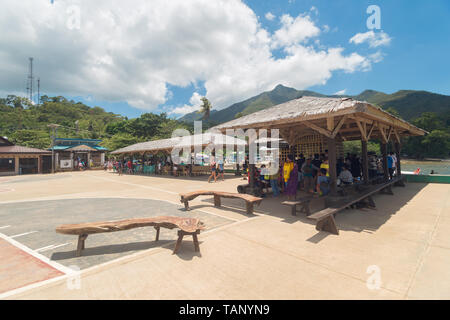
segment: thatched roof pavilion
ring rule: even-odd
[[[357,101],[350,98],[333,98],[304,97],[286,102],[219,125],[213,128],[222,131],[226,129],[250,128],[257,129],[280,129],[280,136],[288,142],[293,142],[300,134],[319,133],[329,138],[340,137],[344,140],[359,140],[363,138],[378,138],[386,141],[393,136],[397,138],[408,135],[425,135],[425,131],[377,107],[366,102]]]
[[[224,147],[228,145],[239,146],[245,146],[246,144],[245,140],[240,139],[218,133],[211,133],[207,132],[202,134],[192,135],[167,139],[157,140],[139,143],[116,150],[111,154],[119,155],[132,154],[137,153],[141,154],[146,153],[151,153],[153,154],[161,151],[166,152],[170,152],[174,147],[182,148],[191,146],[193,148],[197,146],[205,147],[209,145],[223,145]]]
[[[293,147],[302,137],[310,135],[319,135],[325,138],[329,152],[330,174],[332,185],[332,194],[336,189],[336,144],[348,140],[362,140],[362,160],[364,181],[368,181],[367,141],[371,139],[379,139],[381,143],[381,150],[383,155],[385,172],[385,179],[387,179],[387,145],[390,141],[394,143],[398,161],[398,168],[400,168],[400,156],[401,136],[420,136],[426,134],[425,131],[367,102],[357,101],[350,98],[332,98],[304,97],[286,102],[219,125],[211,129],[223,131],[230,129],[279,129],[280,137],[287,141]],[[254,165],[250,168],[254,170]]]

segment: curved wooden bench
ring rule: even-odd
[[[80,256],[82,251],[85,247],[85,241],[89,234],[122,231],[142,227],[152,226],[157,230],[155,241],[159,241],[159,236],[160,228],[165,228],[170,229],[179,228],[178,235],[178,239],[173,254],[177,252],[181,244],[184,235],[192,235],[194,240],[195,250],[199,252],[199,245],[197,235],[206,227],[199,219],[193,218],[176,217],[168,216],[157,216],[159,217],[129,219],[117,221],[96,222],[76,224],[68,224],[62,225],[56,228],[56,232],[58,233],[70,235],[78,235],[77,256]]]
[[[221,206],[221,198],[236,198],[244,200],[246,203],[246,211],[248,215],[253,213],[254,204],[259,205],[263,199],[261,198],[246,194],[232,193],[215,191],[211,191],[199,190],[200,191],[189,192],[191,193],[180,194],[181,197],[180,202],[184,203],[186,210],[189,210],[189,202],[199,196],[204,195],[210,195],[214,196],[214,204],[217,208]]]

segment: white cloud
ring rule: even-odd
[[[387,33],[383,32],[383,31],[376,33],[372,30],[365,33],[358,33],[353,36],[349,41],[351,43],[359,44],[367,42],[367,44],[368,42],[370,47],[375,48],[375,47],[388,45],[391,41],[392,40]]]
[[[271,12],[267,12],[265,16],[266,19],[270,21],[273,21],[275,18],[275,14],[274,16]]]
[[[343,89],[343,90],[338,91],[335,93],[333,94],[335,95],[339,95],[337,96],[341,95],[345,95],[347,91],[347,89]]]
[[[326,83],[334,71],[352,72],[369,70],[373,59],[352,52],[344,53],[344,48],[326,47],[314,48],[307,43],[310,39],[317,40],[321,30],[305,13],[295,17],[282,15],[280,28],[272,33],[262,27],[255,13],[240,0],[152,0],[135,0],[132,5],[126,2],[117,0],[74,0],[69,4],[63,1],[55,1],[52,6],[49,1],[16,0],[3,0],[0,15],[0,87],[3,93],[24,90],[27,70],[28,57],[33,56],[35,60],[35,73],[41,77],[41,93],[80,96],[92,96],[95,100],[116,101],[127,101],[130,105],[146,110],[153,110],[171,98],[170,86],[185,87],[202,83],[214,108],[220,109],[264,91],[270,90],[280,83],[300,89]],[[69,5],[78,5],[80,9],[80,29],[68,29],[67,24],[72,17],[67,11]],[[194,110],[196,104],[191,101],[177,111]],[[274,50],[281,50],[286,54],[282,57],[274,57]]]
[[[326,33],[330,31],[330,27],[328,25],[324,25],[323,27],[323,31]]]
[[[195,91],[189,101],[190,105],[186,104],[180,107],[177,107],[170,111],[169,114],[184,115],[192,112],[199,111],[202,104],[201,98],[203,97],[198,93],[196,92]]]
[[[319,13],[318,9],[314,6],[313,5],[310,9],[310,12],[315,14],[316,15],[320,14]]]
[[[309,16],[299,16],[294,18],[288,14],[284,14],[280,19],[282,27],[275,32],[273,36],[273,42],[272,46],[276,48],[298,44],[308,39],[319,35],[320,30],[311,20]]]

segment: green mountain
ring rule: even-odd
[[[260,110],[295,99],[299,98],[302,96],[325,96],[311,91],[301,91],[291,88],[286,87],[282,85],[278,85],[271,91],[265,92],[241,102],[236,103],[224,109],[218,111],[214,110],[211,112],[209,121],[215,123],[222,123],[228,121],[240,116],[247,115]],[[192,122],[195,120],[201,120],[202,114],[194,112],[186,115],[179,119],[179,120],[187,122]]]
[[[442,114],[447,115],[450,111],[450,96],[442,95],[424,91],[402,90],[392,94],[388,94],[372,90],[367,90],[356,96],[347,96],[361,101],[365,101],[379,106],[385,109],[394,109],[400,116],[406,120],[411,120],[420,117],[423,112],[433,112],[439,115]],[[244,115],[250,114],[254,112],[304,96],[331,97],[337,97],[335,96],[325,95],[311,91],[289,88],[282,85],[278,85],[271,91],[265,92],[241,102],[236,103],[222,110],[212,110],[209,121],[213,123],[223,123]],[[201,114],[194,112],[181,117],[179,120],[190,123],[201,118]]]

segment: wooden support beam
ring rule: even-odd
[[[356,120],[356,122],[360,131],[361,135],[363,141],[367,141],[366,131],[365,130],[363,126],[359,120]]]
[[[331,133],[334,129],[334,117],[332,116],[328,117],[327,118],[327,128]]]
[[[394,127],[393,132],[396,138],[396,141],[399,145],[401,142],[401,140],[399,135],[396,129]]]
[[[388,142],[386,134],[384,130],[384,127],[382,126],[378,123],[377,124],[378,130],[380,131],[382,138],[382,142],[386,144]]]
[[[337,195],[337,174],[336,169],[337,159],[336,144],[336,140],[332,138],[328,138],[327,140],[328,152],[329,167],[330,187],[330,194],[333,196]]]
[[[383,166],[383,170],[384,180],[386,183],[389,179],[388,167],[387,158],[387,145],[386,143],[382,143],[380,146],[382,155]]]
[[[341,119],[337,125],[334,129],[332,133],[333,138],[335,138],[337,135],[339,131],[344,124],[348,117],[347,115],[344,115]]]
[[[375,128],[376,124],[376,123],[377,122],[373,121],[371,126],[367,135],[367,140],[369,140],[374,128]]]
[[[365,184],[369,184],[369,180],[368,161],[368,154],[367,141],[363,140],[361,141],[362,151],[362,168],[363,180]]]
[[[391,135],[394,128],[394,127],[391,126],[389,129],[387,137],[387,141],[389,141]]]
[[[333,139],[332,132],[330,132],[330,131],[320,127],[310,122],[306,121],[304,121],[303,124],[308,127],[320,133],[328,138]]]

